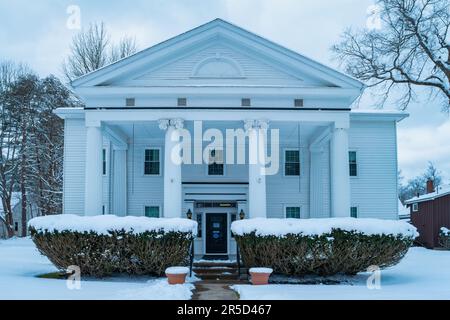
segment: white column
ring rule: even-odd
[[[113,155],[113,166],[112,171],[113,177],[112,181],[113,185],[113,189],[112,191],[113,195],[112,204],[113,208],[112,213],[118,216],[127,216],[127,150],[124,148],[114,148]]]
[[[266,199],[266,190],[265,159],[267,146],[266,145],[266,137],[268,122],[260,120],[247,120],[245,123],[245,128],[249,137],[249,203],[248,207],[249,209],[248,216],[251,218],[267,218]]]
[[[337,217],[350,217],[350,186],[349,163],[348,153],[349,155],[348,128],[342,128],[336,127],[334,130],[332,140],[332,154],[331,158],[332,168],[332,216]]]
[[[102,214],[102,201],[103,193],[102,195],[103,178],[102,161],[103,139],[100,122],[95,124],[91,124],[87,126],[86,141],[86,148],[85,189],[85,216],[93,216]]]
[[[183,128],[183,120],[179,119],[171,119],[169,120],[165,119],[159,121],[160,130],[161,129],[166,131],[165,137],[164,158],[164,217],[168,218],[181,217],[183,216],[182,207],[182,185],[181,164],[177,163],[176,159],[172,159],[172,151],[179,142],[177,138],[177,131]]]
[[[325,217],[325,213],[323,211],[323,194],[322,163],[324,153],[322,147],[314,147],[310,149],[310,207],[309,218],[318,218]]]

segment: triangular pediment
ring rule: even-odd
[[[131,86],[136,87],[159,86],[245,86],[316,87],[361,88],[362,84],[356,80],[325,66],[224,21],[219,19],[187,32],[80,78],[73,82],[73,87],[114,86]]]

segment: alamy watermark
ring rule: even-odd
[[[70,30],[80,30],[81,28],[81,8],[77,5],[71,5],[67,7],[66,12],[69,15],[66,21],[66,27]]]
[[[81,290],[81,271],[79,266],[78,266],[73,265],[68,267],[66,271],[69,275],[66,281],[66,283],[67,289],[72,290]]]
[[[368,278],[366,282],[367,288],[370,290],[381,290],[381,270],[379,266],[374,265],[367,267],[367,272],[370,272],[371,274]]]
[[[367,9],[367,14],[366,27],[370,30],[380,30],[382,27],[381,11],[381,7],[375,4],[370,6]]]

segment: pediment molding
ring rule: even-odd
[[[221,79],[232,79],[245,78],[244,72],[242,68],[237,61],[231,58],[224,56],[217,52],[214,56],[210,56],[202,60],[195,65],[192,72],[191,78]]]

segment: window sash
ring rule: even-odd
[[[159,175],[160,173],[160,153],[159,149],[147,149],[145,150],[144,163],[144,174],[147,175]]]
[[[349,168],[350,176],[355,177],[358,175],[357,159],[357,155],[355,151],[350,151],[349,154]]]
[[[285,175],[288,176],[299,176],[300,174],[300,154],[299,150],[286,150],[285,153]]]
[[[208,175],[213,176],[220,176],[224,175],[224,163],[223,158],[224,160],[223,154],[223,150],[219,150],[213,149],[214,150],[210,150],[209,156],[208,167]]]
[[[158,206],[146,206],[144,210],[145,212],[145,216],[151,218],[159,218],[160,216],[160,210]]]
[[[286,207],[286,218],[291,219],[300,219],[301,217],[301,211],[300,207]]]

